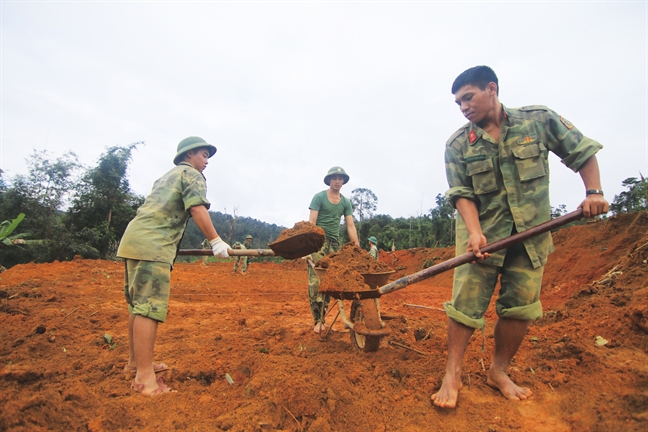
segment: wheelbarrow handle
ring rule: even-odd
[[[408,285],[418,282],[459,266],[477,260],[473,252],[468,252],[464,254],[399,279],[381,287],[376,290],[366,291],[366,296],[371,297],[377,297],[404,288]],[[566,224],[583,218],[582,209],[577,210],[569,213],[508,237],[487,245],[480,249],[482,253],[492,253],[509,247],[513,245]]]
[[[233,256],[275,256],[275,252],[270,249],[228,249],[227,251],[228,255]],[[190,256],[213,256],[213,251],[210,249],[179,249],[177,255]]]

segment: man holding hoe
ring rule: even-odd
[[[458,212],[456,236],[456,253],[474,252],[478,262],[455,268],[452,300],[444,304],[448,319],[448,359],[441,387],[431,398],[435,405],[444,408],[455,408],[461,386],[461,362],[474,329],[484,329],[484,315],[499,278],[501,287],[495,304],[498,320],[494,328],[495,346],[494,358],[488,372],[487,383],[511,400],[523,400],[532,395],[531,390],[517,385],[507,376],[507,370],[525,335],[530,321],[543,316],[539,298],[543,271],[549,253],[553,251],[552,234],[546,233],[491,255],[479,251],[483,246],[550,220],[548,152],[554,152],[567,167],[580,174],[584,184],[585,198],[580,205],[586,218],[608,212],[608,203],[603,196],[596,154],[602,147],[598,142],[584,136],[571,122],[544,106],[530,106],[517,109],[505,108],[498,99],[499,84],[495,73],[488,66],[477,66],[465,71],[455,79],[452,88],[456,103],[469,122],[449,138],[445,150],[446,171],[449,188],[445,195]]]
[[[206,197],[206,180],[202,173],[208,164],[208,159],[216,153],[216,147],[197,137],[188,137],[177,145],[177,153],[173,161],[176,166],[155,182],[151,192],[137,212],[136,216],[129,224],[121,240],[117,255],[125,260],[125,274],[124,293],[129,306],[129,360],[123,371],[128,375],[136,373],[130,388],[146,396],[154,396],[171,391],[155,373],[169,369],[166,364],[153,364],[153,351],[159,322],[164,322],[167,314],[170,289],[170,273],[189,218],[193,217],[195,223],[210,242],[214,255],[227,259],[230,246],[221,240],[213,225],[208,212],[210,204]]]

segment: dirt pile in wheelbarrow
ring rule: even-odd
[[[320,282],[320,292],[341,291],[348,291],[353,292],[358,291],[369,290],[370,288],[365,282],[362,274],[367,274],[384,273],[393,271],[389,266],[371,257],[366,251],[351,243],[347,243],[337,252],[329,255],[318,261],[316,268],[326,270],[325,273],[319,272],[317,273],[323,276]]]

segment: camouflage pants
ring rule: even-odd
[[[242,273],[245,273],[247,271],[248,261],[248,257],[246,256],[240,257],[242,256],[238,256],[235,258],[234,273],[236,273],[240,262],[241,266]]]
[[[164,322],[168,312],[168,304],[170,292],[170,265],[166,263],[125,259],[124,286],[124,294],[129,306],[129,312],[133,315],[141,315],[155,320],[160,322]]]
[[[498,280],[500,281],[500,289],[496,303],[496,312],[499,317],[520,320],[533,320],[542,316],[542,307],[539,299],[544,267],[534,268],[523,244],[519,243],[507,249],[504,262],[502,267],[479,263],[463,265],[455,268],[452,301],[444,303],[444,308],[448,316],[457,322],[476,329],[483,329],[485,325],[484,314],[488,307]]]
[[[320,281],[315,271],[308,265],[308,294],[311,312],[314,320],[314,324],[320,322],[324,323],[327,309],[331,298],[327,295],[323,295],[319,293],[319,287]],[[317,252],[311,254],[311,258],[315,264],[316,263],[325,256],[331,253],[337,252],[340,248],[340,244],[336,241],[328,239],[327,238],[322,248]]]

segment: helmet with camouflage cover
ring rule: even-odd
[[[246,241],[248,239],[253,239],[253,236],[251,235],[247,235],[246,237]]]

